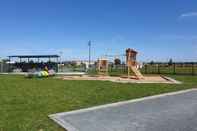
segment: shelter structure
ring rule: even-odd
[[[138,52],[132,49],[128,48],[127,50],[126,48],[126,61],[128,69],[128,77],[130,77],[131,70],[133,72],[137,79],[143,79],[144,77],[143,76],[137,68],[137,64],[138,65],[136,58],[137,60],[137,56]]]
[[[44,69],[46,67],[50,68],[48,69],[53,69],[57,71],[58,71],[58,69],[59,57],[61,56],[57,55],[14,55],[12,56],[8,56],[9,60],[9,71],[11,71],[16,68],[20,69],[24,72],[29,71],[27,70],[35,68],[38,69]],[[20,60],[16,62],[12,62],[13,59],[18,59]]]

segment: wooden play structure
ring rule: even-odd
[[[109,71],[110,61],[110,57],[114,58],[114,55],[109,55],[99,59],[98,60],[96,65],[97,71],[99,75],[83,75],[77,76],[69,75],[61,77],[60,78],[64,80],[93,80],[104,81],[108,81],[122,83],[161,83],[176,84],[180,84],[182,83],[171,78],[162,76],[143,76],[138,69],[139,65],[136,59],[138,52],[132,49],[128,48],[127,50],[126,48],[126,54],[120,55],[119,56],[127,57],[126,58],[122,58],[126,60],[126,66],[128,69],[128,77],[127,75],[117,76],[109,76],[108,71]],[[125,67],[124,64],[121,64]],[[125,70],[126,69],[124,67],[124,72]],[[133,74],[135,75],[133,78]],[[117,56],[116,54],[115,56]],[[132,71],[132,75],[131,73]]]
[[[143,79],[144,77],[138,69],[137,67],[138,65],[136,58],[136,57],[138,53],[138,52],[132,49],[128,48],[127,50],[126,48],[126,62],[128,70],[128,77],[130,77],[131,71],[132,71],[137,79]]]
[[[108,59],[104,58],[100,58],[99,60],[98,58],[97,67],[98,73],[101,75],[108,75]]]
[[[136,57],[138,53],[138,52],[132,49],[128,48],[127,50],[126,48],[126,55],[123,56],[126,56],[126,64],[128,71],[128,76],[126,77],[130,78],[139,79],[143,79],[144,77],[140,72],[137,67],[139,66],[138,61],[137,63]],[[99,60],[98,58],[97,65],[97,70],[99,75],[108,75],[109,64],[109,60],[106,58],[100,58]],[[132,76],[131,75],[131,71],[135,76],[135,78]]]

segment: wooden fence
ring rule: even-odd
[[[143,68],[141,70],[142,73],[147,74],[171,74],[188,75],[197,75],[197,63],[193,62],[189,62],[185,63],[185,62],[183,63],[171,63],[173,64],[165,63],[156,63],[152,64],[150,63],[144,64]]]

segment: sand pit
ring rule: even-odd
[[[180,84],[182,83],[171,78],[162,76],[144,76],[144,78],[142,79],[133,79],[132,77],[130,78],[124,77],[120,77],[104,76],[95,76],[83,75],[81,76],[65,76],[61,77],[61,79],[66,80],[93,80],[108,81],[122,83],[158,83],[175,84]]]

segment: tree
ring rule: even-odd
[[[154,65],[154,61],[153,60],[149,63],[152,65]]]
[[[77,64],[74,60],[72,63],[71,61],[71,66],[74,68],[76,68]]]
[[[168,63],[169,66],[173,65],[173,60],[171,58]]]
[[[120,65],[121,64],[121,60],[118,58],[117,57],[114,61],[115,66],[116,65]]]
[[[3,59],[1,60],[2,62],[3,63],[9,62],[9,59]]]

